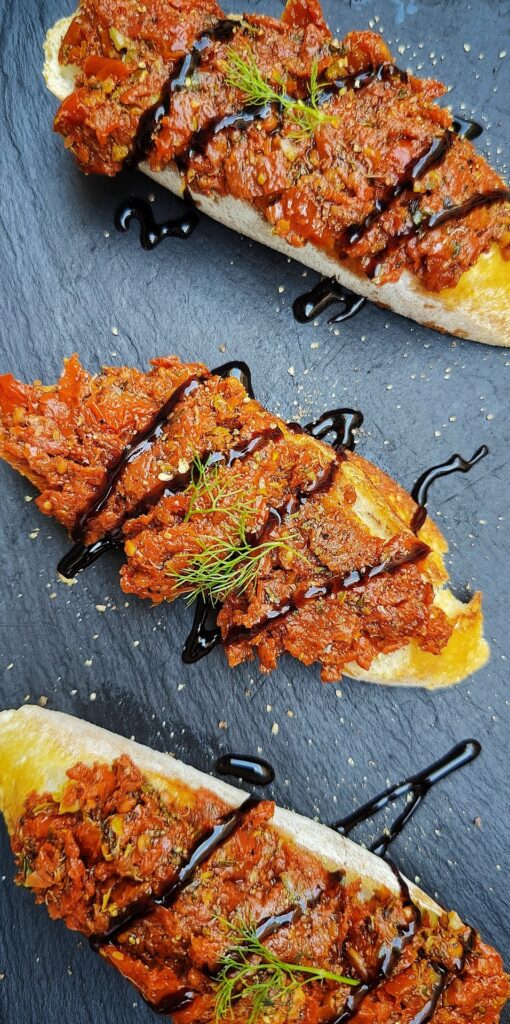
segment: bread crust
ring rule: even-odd
[[[301,263],[325,277],[334,277],[342,285],[376,304],[440,332],[482,343],[505,347],[510,346],[510,262],[503,259],[499,246],[495,246],[464,274],[456,287],[437,293],[428,291],[406,270],[396,282],[376,286],[366,275],[359,274],[345,262],[336,260],[311,243],[298,249],[274,233],[272,227],[258,211],[247,202],[230,196],[206,195],[194,192],[192,185],[187,186],[198,208],[214,220]],[[60,44],[73,17],[60,19],[48,32],[44,46],[45,58],[43,74],[49,90],[61,101],[73,90],[73,67],[59,65]],[[182,196],[182,178],[176,167],[171,165],[161,171],[154,172],[146,162],[142,162],[139,169],[174,194]]]
[[[77,763],[110,762],[126,753],[156,787],[164,788],[165,783],[180,782],[194,789],[205,788],[211,791],[230,807],[238,807],[246,797],[246,792],[199,771],[176,759],[77,718],[31,705],[23,705],[19,710],[0,711],[0,809],[12,834],[29,792],[56,791],[66,782],[66,770]],[[398,891],[398,884],[392,871],[385,861],[324,825],[277,806],[271,823],[301,847],[319,857],[329,871],[344,870],[362,877],[367,888],[383,885],[393,891]],[[437,903],[415,885],[409,882],[412,898],[423,908],[438,913],[442,912]]]

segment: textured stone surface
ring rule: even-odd
[[[371,307],[335,333],[322,322],[318,327],[296,325],[289,310],[294,297],[316,278],[301,267],[204,220],[191,241],[166,243],[150,255],[140,250],[135,233],[119,237],[111,226],[114,204],[132,187],[145,196],[154,187],[144,179],[101,181],[82,178],[50,129],[55,106],[40,77],[43,30],[66,11],[59,0],[0,5],[3,37],[2,160],[0,370],[54,381],[64,356],[76,349],[91,370],[106,362],[145,365],[152,355],[173,352],[213,364],[236,356],[250,361],[259,398],[286,416],[311,418],[336,402],[362,408],[366,416],[359,449],[409,486],[422,469],[458,450],[467,455],[485,441],[492,454],[467,477],[453,477],[438,484],[430,502],[451,544],[451,572],[459,591],[475,586],[483,588],[492,662],[479,676],[446,693],[384,689],[346,681],[338,687],[321,685],[317,673],[288,660],[268,679],[249,666],[230,673],[219,650],[195,668],[182,666],[179,655],[191,616],[182,604],[157,609],[131,598],[127,608],[118,584],[116,556],[103,559],[69,589],[56,582],[55,565],[68,544],[64,532],[23,499],[32,489],[5,466],[0,467],[2,538],[0,707],[48,697],[48,706],[82,716],[209,769],[221,750],[262,751],[278,770],[273,793],[280,802],[328,822],[470,734],[483,741],[483,757],[432,794],[393,853],[403,870],[477,925],[510,958],[508,931],[508,661],[508,576],[505,517],[508,499],[508,352],[452,341]],[[451,81],[453,106],[485,118],[489,129],[481,142],[500,165],[510,151],[510,2],[493,0],[327,1],[331,23],[340,34],[380,14],[379,26],[395,48],[408,46],[398,60]],[[57,1024],[129,1024],[154,1019],[133,990],[89,951],[86,944],[34,907],[30,895],[12,887],[13,861],[1,830],[0,1021]],[[157,191],[159,213],[177,209],[178,202]],[[249,6],[278,11],[277,0]]]

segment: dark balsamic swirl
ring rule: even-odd
[[[252,755],[224,754],[215,761],[215,771],[221,775],[240,779],[252,785],[263,786],[268,786],[275,780],[275,773],[273,767],[264,759]]]
[[[105,946],[114,946],[121,935],[139,921],[147,918],[159,907],[170,908],[193,881],[197,871],[243,824],[247,816],[259,801],[250,796],[238,809],[228,813],[200,838],[172,880],[159,892],[143,898],[127,908],[108,930],[91,938],[90,945],[97,953]],[[408,884],[396,867],[389,863],[399,883],[402,905],[411,911],[410,920],[399,926],[393,939],[383,947],[374,976],[349,995],[341,1012],[326,1024],[347,1024],[355,1019],[366,998],[392,977],[406,948],[413,940],[422,922],[421,910],[411,898]],[[393,799],[422,790],[424,794],[448,775],[474,760],[482,749],[476,740],[468,740],[456,747],[437,762],[377,797],[332,827],[345,836],[358,822],[373,816]],[[332,872],[326,888],[318,886],[288,909],[263,918],[256,927],[257,938],[262,942],[281,929],[292,927],[311,908],[324,899],[343,877],[343,872]],[[426,1002],[410,1024],[428,1024],[432,1019],[449,984],[462,973],[475,942],[476,932],[470,928],[468,937],[462,941],[462,952],[451,971],[440,962],[430,961],[437,973],[437,980]],[[259,758],[225,753],[217,761],[215,767],[218,774],[235,776],[256,785],[266,786],[274,780],[274,771],[268,763]],[[154,1011],[161,1014],[177,1012],[191,1005],[200,993],[183,985],[156,1002],[146,1000]],[[385,856],[393,837],[376,851],[381,856]],[[402,829],[416,809],[417,803],[401,825]],[[212,970],[210,979],[215,980],[218,971]]]
[[[475,760],[481,754],[481,744],[476,740],[470,739],[457,744],[444,756],[421,771],[388,788],[333,825],[333,829],[346,837],[361,823],[368,820],[397,800],[403,797],[410,797],[403,810],[391,827],[370,845],[370,851],[381,857],[385,856],[390,846],[400,834],[432,788],[438,783],[453,773]]]
[[[311,422],[304,427],[305,432],[317,439],[322,440],[328,439],[328,443],[336,450],[345,450],[354,451],[355,443],[355,431],[361,427],[364,421],[362,411],[344,407],[326,411],[317,419]]]
[[[151,203],[144,199],[133,197],[121,203],[116,211],[114,220],[117,230],[124,233],[128,231],[132,220],[136,219],[140,226],[140,245],[146,250],[151,250],[155,248],[168,237],[186,240],[194,232],[199,222],[198,212],[194,206],[189,193],[185,192],[185,198],[187,202],[188,209],[178,217],[159,223],[155,219]]]
[[[310,323],[328,307],[335,304],[341,304],[343,308],[341,312],[328,319],[328,324],[340,323],[354,317],[366,303],[366,299],[356,295],[342,286],[334,279],[334,278],[321,280],[310,290],[295,299],[293,303],[293,313],[296,320],[301,323]]]
[[[436,480],[456,472],[467,473],[482,459],[490,453],[487,445],[481,445],[470,459],[466,460],[458,454],[453,454],[450,459],[441,464],[427,469],[418,479],[409,493],[418,506],[411,521],[411,529],[417,534],[425,522],[427,515],[427,505],[429,489]]]

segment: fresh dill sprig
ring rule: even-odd
[[[221,477],[220,472],[221,463],[213,463],[210,456],[204,463],[197,454],[193,459],[190,483],[185,492],[189,499],[189,504],[183,522],[187,522],[195,515],[211,513],[220,511],[237,519],[253,510],[254,506],[240,499],[241,489],[234,487],[226,474]]]
[[[318,82],[318,63],[316,59],[313,61],[308,89],[309,96],[308,102],[290,97],[286,92],[283,78],[278,78],[279,90],[275,89],[262,74],[256,63],[255,58],[250,49],[245,56],[231,47],[227,52],[227,63],[226,80],[229,85],[240,90],[244,95],[248,104],[255,106],[263,106],[267,104],[277,104],[295,126],[292,136],[298,139],[308,136],[325,123],[336,123],[336,118],[328,114],[320,105],[321,91]]]
[[[171,569],[167,571],[168,575],[175,580],[175,588],[186,593],[188,603],[192,603],[200,597],[204,600],[210,600],[214,603],[222,603],[232,591],[241,594],[256,580],[262,560],[266,555],[275,550],[286,551],[297,557],[304,557],[296,552],[291,545],[289,536],[261,542],[252,546],[247,535],[246,514],[241,516],[238,533],[233,539],[213,537],[199,538],[200,551],[194,555],[187,566],[179,570]]]
[[[294,992],[313,982],[332,981],[339,985],[355,986],[359,984],[357,980],[323,969],[283,961],[270,949],[261,942],[254,927],[226,922],[235,939],[234,945],[221,957],[217,983],[215,1009],[215,1024],[219,1024],[227,1018],[234,1019],[235,1003],[248,998],[251,1004],[247,1024],[255,1024],[275,1001],[291,996]]]

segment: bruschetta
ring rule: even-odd
[[[510,345],[510,198],[507,186],[469,141],[476,129],[436,102],[447,90],[438,82],[419,78],[398,67],[379,34],[354,31],[338,42],[330,34],[317,0],[289,0],[280,21],[260,14],[226,16],[214,0],[184,0],[163,6],[156,0],[82,0],[76,15],[59,21],[47,34],[44,74],[48,87],[61,102],[54,124],[85,173],[116,175],[124,166],[136,166],[179,196],[184,191],[200,210],[222,223],[297,260],[357,294],[440,331],[495,345]]]
[[[171,1015],[176,1024],[306,1024],[395,1024],[496,1024],[510,992],[500,955],[454,913],[446,911],[382,860],[324,825],[275,806],[271,800],[258,800],[173,758],[58,712],[24,705],[20,710],[0,712],[0,807],[8,827],[16,863],[18,884],[30,890],[51,916],[87,936],[93,949],[131,981],[154,1010]]]
[[[439,530],[407,492],[379,469],[341,444],[333,447],[296,423],[289,423],[260,406],[230,364],[211,372],[201,363],[182,363],[175,357],[155,359],[149,372],[112,366],[93,376],[72,356],[56,386],[22,384],[9,374],[0,377],[0,456],[38,487],[37,507],[67,528],[76,545],[58,566],[62,575],[70,579],[111,547],[123,547],[127,559],[121,571],[122,590],[156,603],[182,596],[198,608],[193,639],[186,647],[186,660],[193,660],[221,641],[231,667],[258,656],[262,671],[271,671],[285,651],[308,665],[319,663],[324,681],[337,680],[343,673],[365,681],[433,687],[449,685],[478,670],[488,659],[479,593],[463,605],[446,586],[448,577],[443,558],[448,546]],[[217,614],[217,625],[207,626],[207,612]]]

